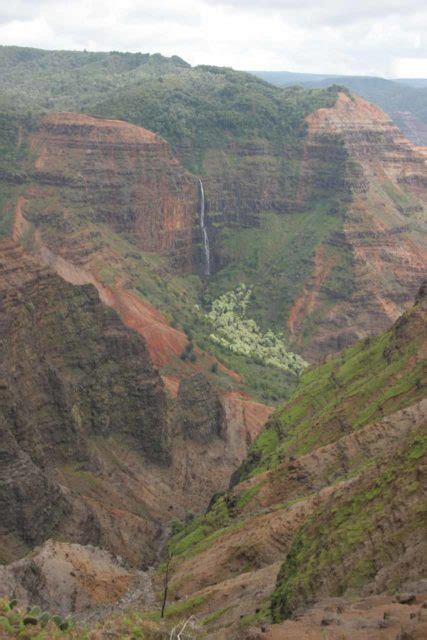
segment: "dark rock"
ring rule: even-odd
[[[8,561],[22,555],[35,545],[55,536],[59,527],[69,527],[68,536],[80,542],[109,545],[110,536],[108,519],[101,526],[97,511],[90,508],[55,479],[56,470],[68,465],[75,470],[75,478],[88,471],[97,472],[97,464],[91,452],[91,442],[94,437],[118,437],[152,462],[163,465],[168,463],[166,397],[159,374],[153,367],[144,339],[123,325],[116,313],[102,304],[93,286],[72,286],[37,263],[11,241],[1,241],[0,246],[0,378],[2,382],[0,399],[0,535],[14,542],[9,552],[3,549],[1,560]],[[71,512],[75,507],[79,512],[74,522]]]
[[[214,438],[222,436],[225,428],[225,412],[217,392],[205,376],[201,373],[198,373],[193,376],[182,380],[180,384],[178,395],[178,400],[177,423],[187,437],[202,442],[208,442]]]
[[[401,604],[412,604],[416,602],[416,594],[410,593],[402,593],[397,595],[396,600]]]

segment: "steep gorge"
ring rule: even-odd
[[[4,563],[20,557],[49,538],[103,547],[134,565],[146,567],[157,561],[171,519],[192,520],[189,511],[203,512],[214,497],[206,516],[199,516],[174,538],[171,595],[184,605],[195,598],[214,638],[242,637],[253,618],[264,620],[281,563],[274,609],[276,622],[323,596],[345,591],[347,570],[366,586],[373,570],[371,557],[358,548],[331,578],[324,566],[308,577],[314,585],[296,584],[298,596],[289,604],[287,577],[299,556],[298,540],[316,539],[320,528],[330,557],[338,546],[325,522],[330,509],[348,509],[360,483],[362,495],[375,493],[377,480],[389,472],[392,455],[401,461],[402,487],[393,475],[389,492],[402,504],[399,519],[411,521],[404,534],[417,551],[411,558],[404,543],[401,566],[382,558],[373,568],[383,576],[368,592],[388,588],[397,573],[418,580],[422,556],[416,512],[421,482],[417,438],[426,421],[421,366],[424,299],[384,336],[368,337],[388,326],[408,307],[425,271],[426,162],[422,151],[409,144],[379,109],[348,93],[334,91],[317,98],[314,113],[290,121],[288,138],[225,134],[226,143],[201,149],[175,143],[175,155],[162,137],[132,123],[68,112],[37,115],[11,126],[13,141],[6,137],[10,162],[0,162],[0,233],[10,237],[0,244],[1,335],[0,428],[2,437],[0,499],[6,517],[0,532]],[[294,349],[312,361],[365,338],[364,342],[317,369],[309,369],[286,408],[277,411],[256,440],[272,409],[247,395],[247,362],[236,372],[224,365],[226,354],[214,350],[202,305],[243,281],[252,288],[251,313],[263,328],[284,329]],[[35,565],[51,562],[50,543],[36,556]],[[205,72],[217,76],[226,101],[228,72]],[[184,168],[193,152],[201,179]],[[55,558],[80,552],[52,544]],[[384,518],[392,532],[401,525],[388,510]],[[261,380],[278,372],[259,365],[256,374]],[[118,569],[123,586],[117,598],[127,590],[131,577]],[[383,555],[388,557],[397,548],[391,538]],[[311,542],[301,557],[312,563]],[[102,562],[89,548],[88,564]],[[220,497],[233,473],[234,488]],[[410,563],[418,565],[414,575],[406,572]],[[374,531],[372,548],[381,548]],[[308,538],[299,533],[307,524]],[[324,579],[329,588],[318,590]]]
[[[333,638],[369,640],[395,637],[404,630],[408,638],[422,638],[427,622],[424,615],[418,615],[425,595],[425,455],[426,402],[425,398],[426,300],[424,287],[415,305],[385,333],[357,344],[335,358],[306,372],[291,400],[274,413],[252,447],[247,460],[234,477],[229,491],[215,498],[207,513],[173,536],[170,545],[173,559],[170,597],[187,603],[195,615],[206,622],[209,637],[218,639],[286,638],[322,639],[326,625]],[[414,616],[406,608],[399,609],[398,602],[416,604]],[[393,616],[387,613],[392,606]]]
[[[3,514],[1,532],[3,562],[18,558],[50,537],[103,547],[137,565],[152,563],[157,553],[159,529],[174,516],[183,517],[188,510],[205,508],[213,493],[227,486],[229,476],[245,456],[245,451],[269,413],[266,407],[232,393],[222,398],[201,373],[182,383],[176,400],[170,399],[158,371],[153,367],[145,340],[135,332],[125,327],[116,313],[102,304],[94,286],[68,284],[52,271],[42,266],[11,240],[2,240],[1,245],[1,415],[2,436],[1,501]]]

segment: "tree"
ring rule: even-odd
[[[167,600],[168,591],[169,583],[169,575],[172,556],[170,549],[168,547],[166,562],[166,566],[164,580],[164,589],[162,605],[161,612],[161,618],[164,618],[164,614],[166,606]]]

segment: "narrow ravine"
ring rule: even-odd
[[[207,230],[205,224],[205,200],[203,184],[201,179],[199,179],[200,193],[200,227],[202,232],[204,248],[205,264],[205,275],[208,276],[210,275],[210,257],[209,240]]]

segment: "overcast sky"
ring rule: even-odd
[[[29,0],[0,0],[0,43],[54,49],[121,50],[179,55],[192,64],[212,64],[252,70],[286,70],[304,72],[381,75],[387,77],[427,77],[427,2],[420,0]]]

